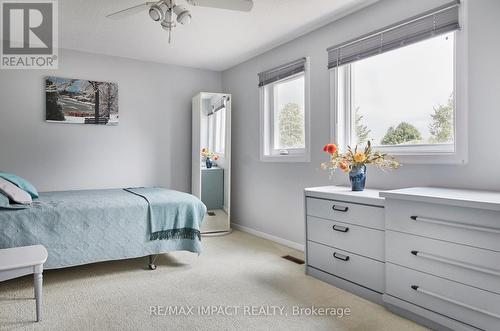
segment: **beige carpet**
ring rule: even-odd
[[[0,330],[226,330],[424,330],[418,325],[390,313],[381,306],[369,302],[313,278],[304,275],[303,267],[283,259],[279,256],[290,253],[297,256],[303,256],[299,252],[235,230],[230,236],[203,238],[204,252],[200,257],[190,253],[178,252],[162,256],[157,259],[158,269],[154,271],[145,270],[146,258],[109,262],[44,272],[44,314],[42,323],[33,323],[35,316],[31,276],[0,283]],[[308,307],[315,305],[325,307],[350,307],[351,317],[292,316],[293,306]],[[164,307],[173,305],[194,306],[193,316],[150,316],[151,305]],[[289,315],[261,316],[245,316],[243,307],[262,306],[284,306]],[[197,314],[198,307],[211,305],[239,306],[240,312],[235,316],[214,315],[210,316]]]

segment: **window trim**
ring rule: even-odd
[[[385,146],[373,146],[378,150],[392,154],[403,164],[466,164],[468,160],[468,127],[467,123],[468,113],[468,41],[467,0],[461,2],[459,10],[459,17],[462,24],[461,30],[455,31],[455,39],[454,56],[455,60],[454,77],[454,99],[455,103],[454,126],[454,152],[441,151],[421,150],[427,145]],[[346,66],[330,69],[330,100],[331,140],[337,143],[341,151],[345,149],[347,145],[351,143],[350,130],[352,126],[352,113],[348,110],[351,116],[347,116],[347,111],[342,111],[341,105],[346,104],[346,100],[350,96],[349,83],[345,87],[340,86],[339,76],[344,74],[344,79],[350,79]]]
[[[310,62],[308,57],[306,57],[305,68],[304,72],[299,73],[285,78],[274,83],[263,86],[259,88],[260,100],[260,160],[263,162],[310,162],[310,73]],[[280,154],[279,150],[274,149],[274,128],[271,127],[275,121],[270,120],[273,116],[268,106],[274,99],[274,88],[275,84],[284,82],[295,79],[303,74],[304,78],[304,106],[305,148],[297,149],[287,149],[288,154]],[[266,93],[266,89],[271,90],[271,93]]]

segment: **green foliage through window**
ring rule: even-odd
[[[431,135],[430,139],[431,143],[448,143],[453,142],[454,131],[453,126],[454,119],[453,118],[454,113],[453,94],[448,100],[447,105],[440,105],[436,108],[434,106],[434,112],[430,115],[432,119],[432,122],[429,126],[429,131]]]
[[[303,148],[305,144],[304,133],[304,112],[300,110],[300,106],[296,103],[288,103],[283,106],[279,112],[279,132],[280,148]]]
[[[368,141],[368,137],[371,132],[371,131],[363,122],[363,115],[361,115],[359,111],[360,107],[357,107],[355,111],[355,132],[357,139],[357,143],[360,144],[366,143]]]
[[[396,145],[404,143],[413,142],[417,142],[422,140],[422,136],[416,127],[406,122],[402,122],[397,126],[394,129],[391,125],[383,138],[381,142],[382,145]]]

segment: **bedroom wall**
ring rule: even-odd
[[[320,162],[326,161],[321,147],[330,140],[330,98],[326,48],[342,41],[351,39],[449,1],[425,0],[385,0],[283,45],[224,72],[222,76],[224,91],[233,95],[233,152],[232,221],[242,226],[300,244],[304,243],[303,188],[334,184],[348,184],[346,176],[340,175],[329,181],[327,173],[319,169]],[[388,189],[415,186],[437,186],[480,189],[500,190],[500,165],[498,129],[500,122],[498,95],[500,88],[500,67],[497,62],[500,57],[500,44],[496,42],[500,24],[498,17],[500,10],[500,0],[473,0],[469,2],[469,121],[469,162],[466,166],[454,165],[406,165],[394,173],[382,173],[374,169],[369,169],[367,187]],[[303,56],[311,56],[311,125],[312,151],[310,163],[263,163],[259,161],[259,97],[257,85],[257,73],[261,71]]]
[[[12,172],[27,178],[42,191],[159,185],[184,191],[190,191],[191,165],[191,98],[200,91],[218,92],[221,88],[221,74],[215,72],[73,51],[61,50],[60,55],[59,71],[35,70],[0,70],[0,171]],[[119,86],[119,125],[115,127],[45,123],[44,75],[117,82]]]

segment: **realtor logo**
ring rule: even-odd
[[[2,46],[0,68],[5,69],[57,69],[58,62],[57,27],[57,0],[1,0],[1,15],[2,21],[1,28]]]

